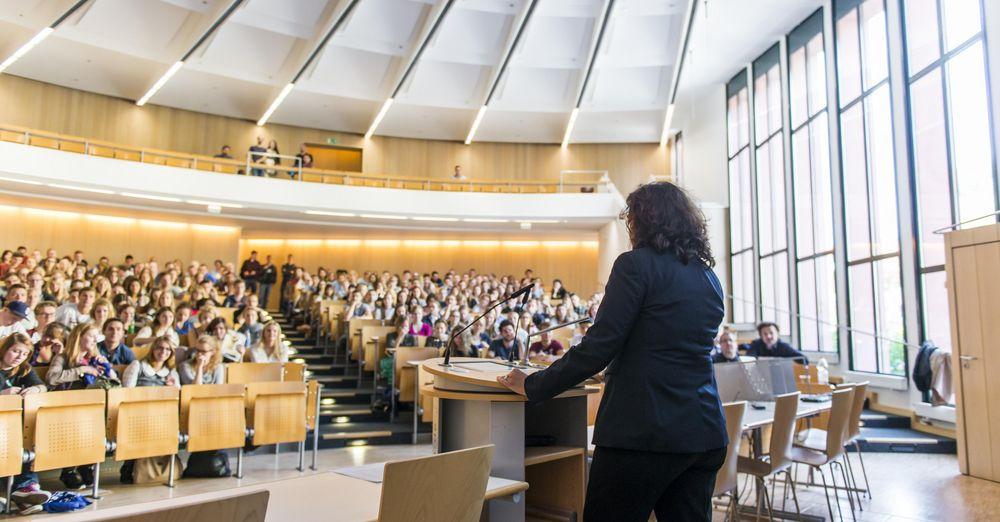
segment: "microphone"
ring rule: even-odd
[[[455,339],[484,317],[491,311],[503,304],[518,297],[530,295],[530,291],[535,284],[531,283],[519,289],[510,295],[497,301],[477,317],[461,329],[455,332],[449,337],[445,350],[444,362],[439,365],[442,367],[453,367],[450,361],[451,352],[451,348]]]

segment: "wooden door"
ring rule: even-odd
[[[362,172],[362,149],[335,146],[312,144],[307,144],[306,149],[313,157],[314,162],[312,167],[320,169],[339,171],[358,172]]]

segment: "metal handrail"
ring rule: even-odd
[[[1000,209],[991,213],[978,217],[952,224],[942,228],[933,231],[932,233],[939,235],[952,230],[963,225],[975,222],[985,218],[994,217],[1000,214]]]
[[[604,173],[599,180],[591,182],[572,182],[562,179],[550,181],[518,181],[507,179],[472,179],[456,180],[449,178],[432,178],[392,175],[383,175],[300,167],[296,157],[277,155],[282,158],[296,158],[296,165],[265,165],[263,169],[297,174],[300,181],[349,185],[364,185],[387,188],[399,188],[415,190],[450,190],[458,188],[473,192],[532,193],[559,193],[590,186],[606,187],[611,184],[606,171],[589,171]],[[228,174],[237,174],[240,169],[259,168],[250,166],[247,161],[132,146],[4,124],[0,124],[0,141],[10,141],[32,146],[32,138],[40,138],[54,141],[56,149],[66,151],[143,163],[161,163],[156,160],[179,160],[187,162],[187,166],[175,165],[179,167]],[[67,149],[64,144],[82,144],[82,150]],[[3,133],[12,133],[22,139],[8,139]],[[306,180],[306,176],[319,177],[319,181]],[[273,153],[260,152],[253,155],[273,155]]]

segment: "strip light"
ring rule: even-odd
[[[385,101],[377,115],[371,126],[364,136],[365,140],[369,140],[372,136],[380,123],[385,116],[388,111],[394,100],[394,99],[390,97]]]
[[[567,148],[568,146],[570,137],[576,121],[579,110],[578,106],[572,110],[570,117],[561,145],[562,148]]]
[[[417,221],[440,222],[454,222],[459,221],[458,218],[442,217],[436,217],[418,216],[411,219]]]
[[[137,106],[144,106],[154,94],[164,86],[167,81],[184,65],[184,61],[176,61],[165,73],[136,103]]]
[[[196,205],[217,206],[221,207],[238,208],[244,208],[244,206],[240,204],[230,203],[223,203],[201,200],[186,200],[187,203]]]
[[[176,198],[161,196],[134,193],[122,192],[121,195],[123,196],[144,199],[159,201],[180,203],[181,199]]]
[[[47,183],[48,186],[61,189],[70,190],[89,192],[101,194],[108,194],[106,195],[114,194],[114,192],[110,190],[83,187],[77,186],[57,184],[53,183]]]
[[[506,223],[510,221],[506,219],[498,219],[476,218],[465,218],[461,221],[472,223]]]
[[[303,212],[304,214],[313,215],[340,217],[354,217],[357,215],[352,213],[335,212],[327,211],[307,210]]]
[[[380,219],[401,220],[405,220],[410,219],[406,216],[392,215],[367,214],[361,214],[359,217],[369,219]]]
[[[268,120],[277,108],[284,100],[292,90],[294,86],[294,83],[288,83],[281,91],[266,111],[257,122],[257,126],[264,126]]]
[[[664,147],[668,140],[669,136],[669,132],[671,125],[675,107],[672,103],[668,105],[666,112],[662,131],[659,143],[660,147]]]
[[[19,48],[5,60],[0,65],[0,73],[26,54],[33,48],[54,32],[54,27],[45,27],[40,31],[30,40]]]
[[[24,179],[20,179],[5,177],[0,176],[0,181],[4,181],[24,184],[31,185],[35,185],[39,186],[44,184],[43,183]]]
[[[483,105],[479,110],[470,129],[469,133],[465,141],[465,145],[470,145],[480,124],[482,119],[484,116],[487,109],[487,105]]]

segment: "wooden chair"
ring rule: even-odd
[[[311,431],[313,439],[312,458],[310,469],[317,470],[317,459],[319,440],[319,432],[320,412],[322,384],[314,380],[307,383],[306,418],[306,428]]]
[[[247,436],[245,409],[245,398],[246,392],[244,384],[210,384],[208,385],[186,385],[181,388],[180,419],[180,428],[187,440],[187,450],[191,452],[239,448],[236,477],[242,478],[243,447]]]
[[[279,382],[283,380],[284,372],[282,363],[229,363],[225,365],[226,375],[226,382],[230,384],[243,384],[261,382]]]
[[[23,410],[22,399],[21,395],[2,395],[0,399],[0,476],[7,477],[6,502],[5,513],[10,514],[11,499],[14,477],[21,473],[24,459],[24,442],[22,434],[22,416]]]
[[[355,318],[348,321],[348,337],[347,341],[348,351],[345,360],[345,364],[351,359],[357,360],[360,366],[362,358],[362,328],[366,326],[382,326],[383,321],[374,319],[359,319]]]
[[[107,451],[105,435],[105,414],[106,398],[105,391],[100,389],[60,391],[26,395],[24,399],[24,448],[33,453],[31,470],[36,472],[69,467],[88,465],[94,465],[93,497],[98,499],[100,468]]]
[[[131,347],[132,350],[136,357],[136,360],[141,360],[145,359],[148,355],[151,349],[152,344],[147,344],[147,345],[136,347]]]
[[[378,519],[379,522],[406,522],[414,520],[435,520],[461,522],[475,522],[480,520],[493,453],[494,445],[490,445],[408,460],[385,463]],[[445,483],[449,487],[440,487]]]
[[[147,386],[149,387],[117,388],[108,390],[107,405],[107,439],[113,442],[115,460],[120,462],[133,459],[177,455],[180,436],[180,431],[178,414],[179,408],[180,389],[173,386]],[[171,457],[167,486],[173,488],[175,472],[174,459]]]
[[[400,347],[395,350],[394,362],[393,387],[400,393],[392,393],[391,417],[395,417],[396,403],[414,403],[414,415],[419,415],[419,403],[416,402],[418,398],[415,390],[419,372],[418,368],[408,365],[408,361],[423,361],[437,356],[437,348],[409,347]]]
[[[854,383],[854,394],[851,414],[847,428],[847,437],[846,444],[853,444],[860,463],[865,485],[864,490],[868,498],[872,499],[870,488],[859,442],[861,434],[861,416],[863,412],[866,398],[866,393],[869,382]],[[851,463],[850,455],[849,452],[844,454],[852,480],[857,490],[857,484]],[[860,505],[860,494],[858,500]]]
[[[738,502],[739,498],[737,465],[738,461],[743,429],[743,421],[747,404],[745,401],[729,403],[723,405],[729,443],[724,464],[716,476],[715,486],[713,496],[728,496],[730,501],[727,511],[727,518],[733,521],[737,519]]]
[[[238,308],[232,307],[216,307],[216,309],[218,316],[224,318],[227,322],[227,324],[231,327],[235,325],[235,315]]]
[[[248,426],[251,430],[251,443],[256,446],[274,444],[276,460],[282,443],[293,442],[298,443],[299,464],[297,469],[304,472],[304,455],[307,424],[307,383],[300,382],[256,382],[246,384],[246,417]]]
[[[770,435],[769,452],[766,459],[759,458],[739,457],[737,465],[738,472],[753,476],[757,485],[757,515],[759,520],[762,508],[766,503],[769,514],[773,509],[773,505],[766,489],[765,478],[784,473],[786,482],[791,488],[797,511],[799,507],[794,482],[789,471],[792,463],[791,454],[800,393],[798,392],[775,396],[775,412]],[[761,448],[756,448],[759,453]]]
[[[373,371],[377,369],[378,361],[385,356],[386,343],[386,337],[391,333],[395,331],[395,327],[391,326],[363,326],[361,329],[361,335],[363,350],[364,371]]]
[[[306,365],[301,363],[292,362],[283,363],[283,374],[281,380],[286,382],[295,381],[305,381],[305,377]]]

